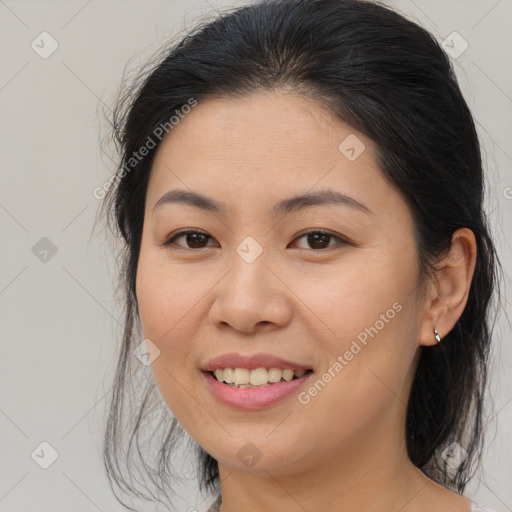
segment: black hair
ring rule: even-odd
[[[122,245],[120,254],[125,320],[104,443],[105,468],[112,483],[131,495],[149,498],[127,479],[135,456],[142,472],[164,493],[171,489],[172,476],[170,466],[173,451],[184,433],[158,393],[150,371],[141,376],[143,384],[133,385],[132,351],[141,340],[135,286],[147,187],[156,146],[135,163],[131,158],[182,106],[220,96],[232,97],[285,88],[319,101],[344,121],[376,142],[378,163],[385,177],[400,191],[412,211],[421,277],[431,277],[436,263],[449,247],[453,231],[466,226],[476,236],[477,260],[466,307],[456,325],[439,344],[421,348],[406,414],[406,439],[409,458],[425,475],[446,487],[462,493],[481,457],[483,442],[483,404],[486,387],[488,357],[493,325],[492,302],[498,287],[497,271],[499,264],[483,207],[484,179],[480,147],[475,124],[460,89],[451,62],[431,33],[384,5],[364,0],[266,0],[226,11],[201,24],[179,41],[164,49],[119,96],[112,120],[113,132],[121,157],[117,172],[110,184],[103,204],[112,230],[119,234]],[[218,462],[198,445],[200,489],[213,490],[218,486]],[[467,456],[454,472],[445,462],[441,452],[454,441],[465,448]],[[148,465],[142,439],[145,435],[157,440],[152,455],[158,458],[156,465]]]

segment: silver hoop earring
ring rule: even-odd
[[[440,343],[441,342],[441,338],[438,332],[437,328],[434,328],[434,332],[435,338],[437,343]]]

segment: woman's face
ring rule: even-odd
[[[425,313],[420,293],[417,256],[411,215],[405,201],[383,176],[376,163],[375,147],[367,137],[332,116],[318,104],[297,94],[257,93],[243,99],[213,99],[198,103],[163,140],[155,158],[148,188],[137,282],[137,297],[144,336],[157,356],[151,366],[163,398],[182,425],[201,446],[226,467],[257,471],[301,471],[347,453],[363,455],[401,439],[407,402]],[[240,368],[222,373],[229,380],[260,382],[282,379],[259,388],[236,388],[213,379],[210,369]],[[291,370],[307,369],[307,374],[286,383],[290,372],[251,370],[272,367]],[[171,191],[204,196],[202,201],[176,196],[158,202]],[[168,245],[164,243],[180,230],[200,233],[179,236]],[[235,357],[209,363],[227,354]]]

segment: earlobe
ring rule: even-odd
[[[435,274],[431,284],[427,308],[420,332],[420,345],[435,345],[451,331],[463,312],[467,302],[476,264],[476,241],[473,232],[467,228],[461,228],[453,233],[450,248],[447,254],[436,266]]]

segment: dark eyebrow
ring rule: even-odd
[[[343,205],[358,209],[367,213],[372,213],[368,207],[359,201],[340,192],[328,189],[295,196],[281,201],[274,206],[271,212],[273,216],[283,215],[292,212],[301,210],[311,206],[333,204]],[[225,204],[198,193],[182,190],[170,190],[161,197],[154,206],[153,211],[165,204],[182,203],[215,213],[221,214],[225,213],[226,209]]]

